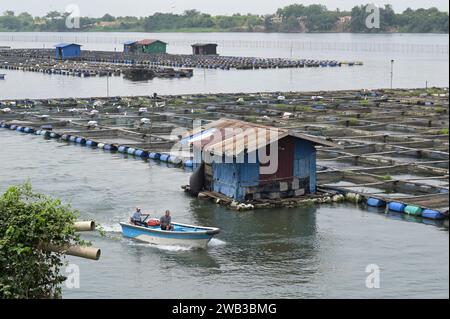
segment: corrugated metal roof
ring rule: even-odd
[[[60,43],[53,46],[56,48],[62,48],[74,45],[76,46],[80,46],[81,48],[81,45],[73,43]]]
[[[138,41],[128,41],[123,43],[125,45],[130,45],[135,43]]]
[[[306,134],[290,131],[286,129],[282,129],[231,119],[222,119],[215,121],[194,130],[190,133],[188,137],[182,140],[188,143],[193,144],[195,148],[200,148],[204,151],[212,153],[216,155],[224,155],[229,156],[238,155],[245,151],[251,153],[259,149],[277,141],[285,137],[290,136],[309,141],[317,145],[336,147],[341,147],[339,145],[327,140]]]
[[[193,46],[191,47],[197,47],[212,46],[218,46],[218,44],[212,43],[196,43],[191,45]]]
[[[149,39],[145,39],[143,40],[135,42],[141,45],[148,45],[158,42],[160,42],[164,44],[168,44],[167,43],[160,40]]]

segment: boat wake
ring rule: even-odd
[[[218,247],[226,245],[226,242],[218,239],[216,238],[212,238],[210,242],[208,243],[208,247]]]
[[[106,224],[100,224],[101,227],[105,232],[110,233],[120,233],[122,232],[121,227],[119,223],[115,223],[113,224],[108,225]]]
[[[147,247],[153,248],[166,251],[170,251],[174,252],[181,251],[187,251],[195,249],[195,247],[182,246],[172,245],[163,245],[151,244],[130,239],[126,239],[127,242],[130,246]]]
[[[148,247],[158,249],[162,251],[177,252],[183,251],[187,251],[199,249],[198,247],[194,247],[175,245],[166,245],[152,244],[141,242],[135,240],[129,239],[127,239],[127,243],[131,246]],[[213,238],[208,244],[208,248],[213,248],[222,246],[226,244],[226,242]]]

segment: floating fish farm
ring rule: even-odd
[[[126,53],[99,51],[82,51],[79,57],[68,60],[56,60],[54,51],[46,49],[11,49],[7,50],[0,50],[0,69],[17,70],[84,77],[101,76],[119,76],[123,74],[134,80],[140,80],[139,74],[146,71],[142,79],[146,80],[154,77],[163,78],[193,77],[193,68],[229,70],[233,69],[238,70],[273,69],[292,68],[308,68],[354,66],[362,65],[362,62],[354,61],[321,60],[307,59],[264,58],[248,57],[239,57],[212,55],[199,56],[193,55]]]
[[[34,134],[65,143],[72,143],[141,158],[145,161],[158,161],[172,167],[189,169],[193,166],[192,153],[179,151],[177,145],[185,133],[192,129],[193,119],[201,119],[205,124],[222,118],[239,120],[299,132],[331,141],[341,147],[317,147],[317,194],[292,198],[265,199],[238,203],[228,198],[204,191],[198,195],[239,210],[274,207],[295,207],[301,205],[350,201],[381,213],[399,213],[414,218],[437,220],[447,219],[449,208],[449,117],[448,88],[424,89],[369,90],[325,92],[276,92],[270,93],[155,96],[101,98],[33,100],[0,100],[0,125],[2,129],[15,131],[22,134]]]
[[[47,74],[63,75],[67,76],[86,77],[124,76],[128,80],[139,81],[150,80],[154,78],[189,78],[193,76],[193,70],[185,68],[177,69],[152,65],[137,64],[126,60],[111,60],[111,62],[105,62],[101,61],[95,62],[86,59],[56,60],[52,55],[53,51],[45,50],[19,50],[0,50],[0,69],[9,70],[16,70],[30,72],[37,72]]]

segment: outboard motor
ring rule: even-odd
[[[191,176],[190,179],[190,194],[193,196],[198,196],[198,194],[204,189],[205,183],[204,172],[205,166],[203,162],[195,171]]]

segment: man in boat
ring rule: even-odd
[[[142,219],[142,217],[149,217],[149,214],[142,214],[141,209],[137,207],[135,212],[131,218],[131,223],[136,225],[139,226],[147,226],[147,225]]]
[[[171,223],[171,214],[169,210],[166,210],[165,215],[160,218],[160,224],[161,230],[173,231],[174,229],[173,225]]]

